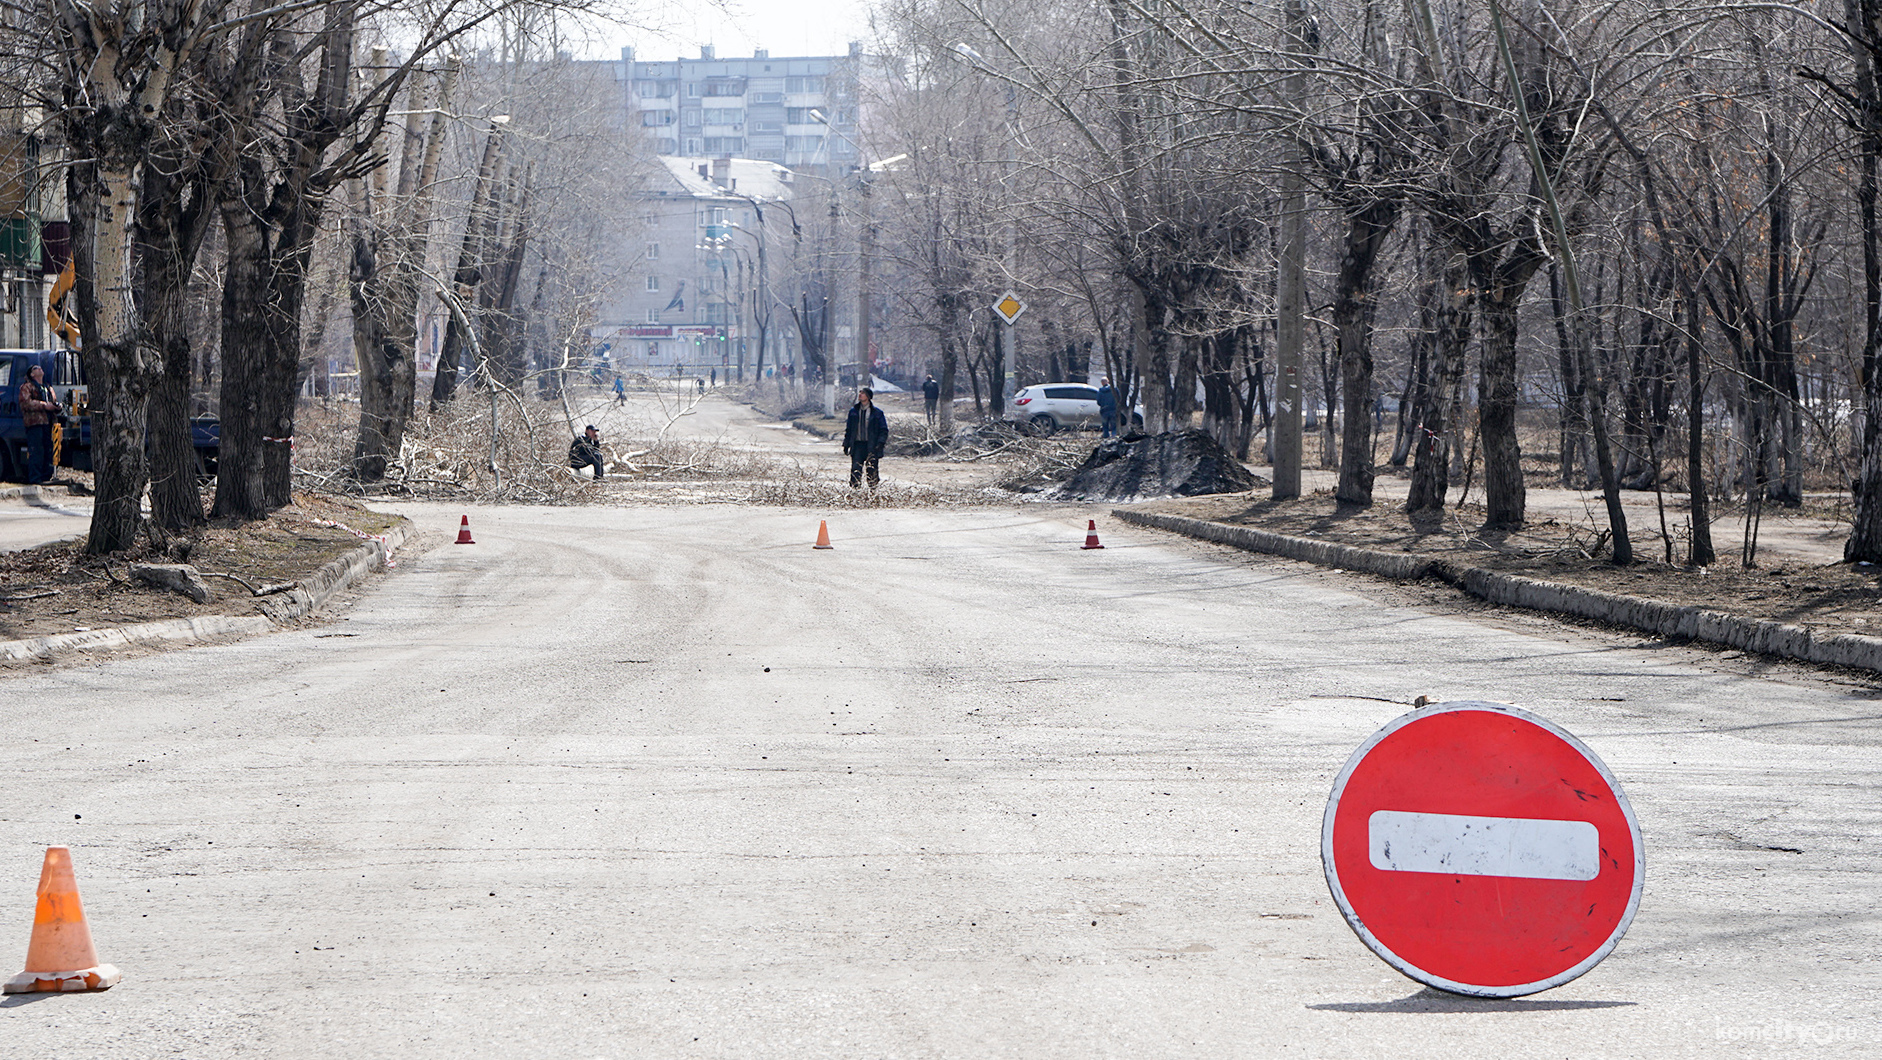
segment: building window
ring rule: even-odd
[[[802,125],[809,125],[820,124],[810,113],[815,108],[803,107],[794,107],[786,109],[786,120],[789,124]]]
[[[808,77],[791,77],[786,79],[786,91],[792,93],[821,93],[823,89],[824,79],[818,75]]]
[[[748,98],[748,102],[753,105],[782,103],[784,99],[784,94],[780,92],[752,92]]]
[[[646,323],[651,324],[658,324],[660,321],[660,309],[648,309],[646,312]]]
[[[823,138],[819,136],[787,136],[785,145],[787,152],[804,153],[814,153],[822,148]]]
[[[696,109],[687,109],[684,113],[683,123],[686,128],[690,130],[695,130],[699,128],[701,121],[701,112]]]
[[[742,139],[738,137],[706,137],[704,144],[705,153],[717,156],[724,156],[738,153],[742,148]]]
[[[750,131],[755,134],[782,134],[784,130],[784,123],[776,121],[755,121],[750,123]]]
[[[743,80],[733,80],[731,81],[712,81],[707,83],[705,87],[705,95],[709,97],[725,97],[742,96],[745,92],[745,84]]]
[[[689,83],[686,87],[686,94],[687,98],[698,98],[700,94],[700,86],[696,83]]]
[[[733,126],[742,125],[745,119],[745,113],[743,109],[733,108],[706,108],[703,113],[705,124],[711,126]]]
[[[685,154],[689,156],[697,156],[703,153],[703,149],[701,140],[697,138],[687,138],[685,142],[686,147]]]
[[[656,292],[660,290],[660,284],[658,276],[650,274],[646,278],[646,289],[651,292]]]
[[[647,244],[645,256],[647,260],[658,260],[660,256],[660,244],[656,242],[651,242]]]
[[[647,356],[650,362],[657,361],[660,355],[660,344],[657,342],[649,342],[647,345]]]
[[[672,111],[666,110],[651,110],[641,112],[641,126],[646,127],[659,127],[672,125],[674,121],[674,115]]]
[[[642,220],[645,225],[650,227],[655,226],[658,222],[658,215],[652,212],[648,212],[643,215]]]

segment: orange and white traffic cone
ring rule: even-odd
[[[815,544],[813,546],[814,549],[833,549],[827,527],[827,521],[821,519]]]
[[[460,545],[471,544],[475,544],[470,531],[467,514],[462,517],[459,531],[455,543]]]
[[[3,983],[0,993],[65,992],[105,990],[121,981],[122,975],[116,967],[99,963],[90,931],[84,916],[68,847],[57,846],[47,848],[38,889],[35,918],[24,971]]]
[[[1082,549],[1088,550],[1095,549],[1102,549],[1105,547],[1099,541],[1098,535],[1095,529],[1095,519],[1088,521],[1088,533]]]

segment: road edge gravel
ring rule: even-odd
[[[61,653],[164,642],[186,643],[228,636],[244,636],[268,632],[319,611],[336,594],[354,584],[373,570],[384,568],[391,553],[405,541],[409,520],[403,521],[326,564],[290,590],[264,600],[258,605],[259,615],[211,615],[11,641],[0,642],[0,661],[21,661],[50,658]]]
[[[1434,577],[1491,603],[1588,619],[1640,630],[1673,639],[1694,640],[1781,658],[1882,672],[1882,638],[1851,634],[1817,634],[1806,627],[1546,581],[1412,555],[1300,538],[1255,528],[1164,514],[1114,509],[1111,514],[1121,521],[1261,553],[1399,580]]]

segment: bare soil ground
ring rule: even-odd
[[[140,538],[137,550],[108,557],[87,556],[82,539],[0,554],[0,640],[24,639],[174,618],[252,614],[257,597],[235,579],[206,576],[212,573],[232,575],[255,586],[298,581],[360,544],[360,538],[343,528],[323,525],[315,520],[339,523],[367,534],[380,534],[398,522],[397,517],[372,512],[348,501],[304,493],[267,520],[241,525],[211,525],[167,542],[167,549]],[[202,571],[213,598],[199,605],[179,594],[147,585],[128,576],[130,563],[187,563]]]

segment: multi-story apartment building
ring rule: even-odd
[[[718,58],[713,47],[702,47],[700,58],[669,61],[636,61],[633,48],[622,48],[630,123],[643,129],[657,154],[690,157],[739,157],[778,163],[795,170],[834,174],[846,171],[858,161],[857,141],[863,82],[878,65],[853,42],[846,56],[773,58],[763,49],[748,58]]]
[[[598,346],[606,344],[610,363],[618,370],[683,370],[702,375],[717,367],[726,380],[744,376],[743,367],[758,368],[760,331],[764,331],[766,368],[793,360],[788,314],[778,307],[772,281],[782,270],[776,252],[789,241],[790,219],[781,205],[792,197],[793,172],[776,162],[747,159],[662,156],[649,182],[632,197],[646,240],[592,333]],[[770,328],[757,326],[768,305]]]

